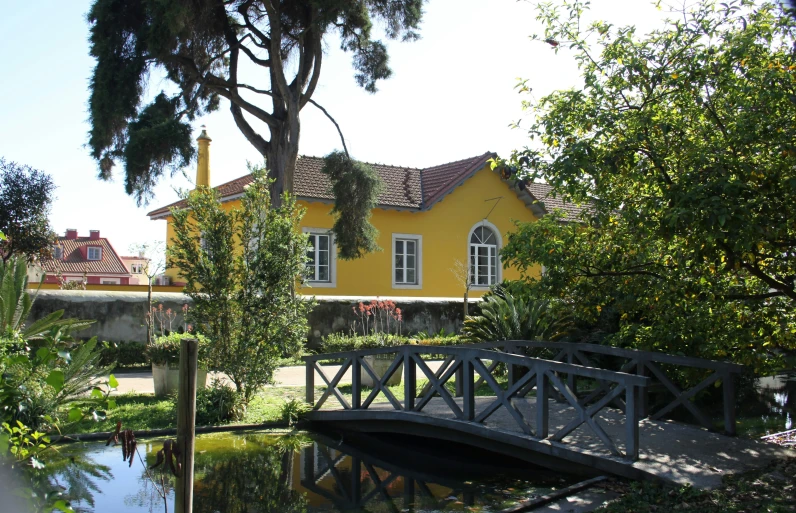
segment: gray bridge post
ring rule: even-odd
[[[412,356],[411,350],[409,347],[405,347],[403,352],[404,364],[404,411],[411,411],[415,408],[416,390],[416,366]]]
[[[352,357],[352,363],[351,367],[352,371],[352,409],[360,409],[362,401],[361,394],[361,373],[362,373],[360,356],[354,354]]]
[[[548,402],[549,394],[548,379],[545,370],[542,366],[537,364],[537,374],[536,411],[537,415],[536,422],[536,437],[540,439],[544,439],[548,437],[549,431],[549,406]]]
[[[463,356],[461,368],[462,370],[462,386],[463,412],[464,420],[471,421],[475,418],[475,405],[474,382],[474,368],[471,356]],[[457,385],[458,383],[458,376],[457,378]]]
[[[314,406],[315,400],[314,394],[315,390],[314,384],[315,372],[314,366],[315,362],[311,360],[306,360],[306,379],[305,400],[310,406]]]
[[[723,396],[724,408],[724,425],[726,434],[732,436],[736,435],[735,401],[735,385],[732,372],[726,371],[722,375]]]

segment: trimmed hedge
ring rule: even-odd
[[[149,366],[150,364],[145,352],[146,344],[139,342],[129,342],[104,342],[101,351],[100,365],[106,365],[115,364],[117,368],[122,367],[138,367]]]

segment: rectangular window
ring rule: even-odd
[[[102,260],[102,248],[98,247],[88,247],[87,250],[87,259],[90,260]]]
[[[308,259],[307,263],[309,279],[310,282],[322,282],[327,283],[331,282],[331,259],[333,255],[331,253],[331,238],[329,234],[309,233],[309,247],[307,253]]]
[[[101,283],[104,285],[116,285],[120,283],[118,279],[102,279]]]
[[[142,274],[143,272],[143,264],[139,264],[133,263],[135,264],[131,264],[131,273],[136,274]]]
[[[422,284],[422,236],[418,235],[404,234],[398,234],[394,233],[392,237],[393,256],[392,263],[392,274],[393,288],[421,288]]]
[[[63,247],[57,245],[53,247],[53,258],[56,260],[61,260],[63,257]]]
[[[490,286],[495,284],[497,280],[497,248],[495,245],[481,244],[470,244],[470,262],[471,284],[478,286]]]

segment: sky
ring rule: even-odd
[[[563,49],[556,55],[548,45],[530,40],[530,35],[544,31],[536,19],[535,2],[511,0],[430,0],[426,4],[419,42],[388,42],[393,78],[380,82],[377,94],[367,93],[355,84],[350,54],[343,53],[334,39],[327,41],[320,82],[313,98],[325,107],[340,125],[352,156],[361,161],[416,167],[430,166],[494,151],[503,157],[529,143],[524,131],[509,126],[524,116],[521,101],[532,99],[515,91],[519,79],[527,79],[536,100],[557,89],[567,89],[579,84],[579,73],[571,53]],[[98,229],[121,254],[127,254],[131,245],[165,239],[166,221],[150,221],[145,213],[180,199],[176,191],[193,187],[195,163],[174,176],[162,178],[155,190],[155,198],[146,206],[137,206],[134,198],[125,194],[120,164],[112,181],[97,179],[97,167],[86,146],[89,127],[87,119],[88,86],[94,63],[89,53],[87,15],[91,0],[25,2],[0,0],[0,58],[4,72],[0,80],[0,157],[50,173],[57,187],[50,217],[52,228],[61,236],[67,228],[76,228],[81,236]],[[247,174],[247,162],[262,163],[262,158],[236,128],[224,100],[219,110],[193,123],[196,137],[204,124],[211,138],[211,185],[217,185]],[[618,25],[636,25],[643,33],[659,26],[662,13],[644,0],[592,0],[591,16]],[[301,113],[300,155],[321,156],[342,148],[335,127],[310,104]],[[170,85],[155,73],[147,85],[151,96]]]

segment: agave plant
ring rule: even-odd
[[[27,289],[28,282],[27,273],[27,263],[23,258],[12,257],[6,262],[0,261],[0,335],[25,340],[34,340],[41,339],[54,328],[63,327],[68,327],[72,330],[82,329],[94,322],[75,319],[62,319],[64,311],[60,310],[51,313],[27,325],[25,323],[35,299],[35,294],[32,298]]]
[[[556,310],[551,302],[546,300],[526,300],[516,297],[498,285],[493,293],[486,296],[480,306],[481,314],[466,317],[461,335],[469,342],[486,342],[508,340],[556,340],[568,334],[573,329],[573,319],[571,315]]]

